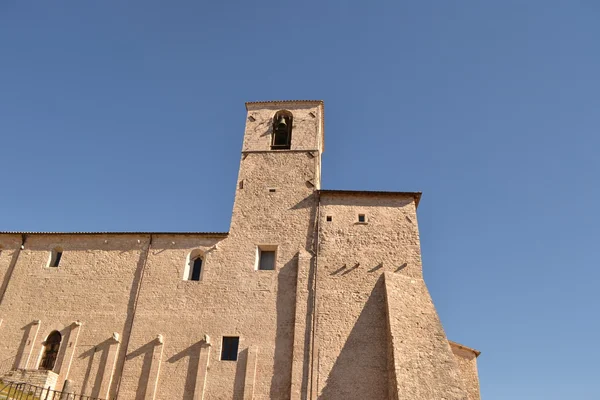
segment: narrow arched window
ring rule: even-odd
[[[58,267],[60,263],[62,256],[63,252],[61,248],[55,248],[51,253],[49,265],[49,267]]]
[[[202,276],[202,269],[204,260],[203,256],[203,252],[199,249],[195,249],[188,255],[186,263],[184,270],[183,279],[193,281],[200,281]]]
[[[44,370],[53,370],[55,365],[59,350],[62,337],[58,331],[52,331],[44,343],[44,349],[42,357],[40,364],[39,369]]]
[[[191,261],[191,267],[190,280],[195,281],[199,281],[201,276],[202,266],[202,257],[198,257]]]
[[[276,113],[273,119],[273,132],[271,148],[274,149],[290,149],[291,145],[292,129],[293,116],[290,112],[285,110],[281,110]]]

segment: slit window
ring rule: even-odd
[[[39,368],[41,370],[53,370],[58,354],[62,338],[61,334],[57,331],[53,331],[48,337],[44,345],[44,349],[42,357]]]
[[[221,360],[226,361],[237,361],[238,355],[239,341],[239,337],[235,336],[224,336],[222,342],[221,356]]]
[[[194,281],[200,281],[202,277],[202,271],[204,260],[202,251],[199,249],[194,249],[188,256],[184,267],[183,280]]]
[[[58,268],[61,261],[62,255],[63,252],[62,249],[57,248],[52,251],[50,259],[49,267]]]
[[[202,266],[202,259],[201,257],[197,257],[192,261],[191,266],[190,280],[195,281],[199,281],[201,276]]]
[[[275,270],[275,266],[276,250],[267,250],[259,249],[258,270]]]

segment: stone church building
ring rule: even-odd
[[[480,399],[476,359],[480,352],[448,340],[423,279],[416,210],[422,193],[321,190],[321,156],[324,150],[324,106],[322,101],[246,102],[247,116],[235,197],[229,232],[76,232],[70,233],[0,232],[0,373],[4,380],[28,380],[60,390],[67,379],[72,392],[105,399],[244,399],[439,400]]]

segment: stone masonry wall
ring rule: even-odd
[[[62,334],[62,343],[54,369],[59,375],[59,388],[67,377],[73,380],[75,389],[94,396],[107,397],[112,373],[109,355],[115,355],[119,344],[112,340],[113,332],[123,335],[127,320],[131,317],[132,288],[136,283],[136,272],[147,238],[143,236],[97,235],[29,235],[14,267],[0,310],[4,322],[0,330],[0,357],[14,368],[36,369],[42,354],[44,340],[55,329]],[[63,247],[64,252],[60,265],[57,269],[48,267],[50,252],[57,246]],[[76,326],[75,321],[81,321],[81,326]]]
[[[451,347],[456,361],[459,367],[460,374],[468,394],[468,400],[480,400],[480,394],[477,364],[477,353],[469,349],[466,349],[454,342],[450,342]]]
[[[347,399],[388,399],[387,333],[385,299],[382,276],[383,272],[396,273],[415,277],[421,275],[421,264],[415,202],[413,196],[401,195],[391,196],[385,195],[377,196],[322,193],[319,214],[319,247],[317,289],[317,335],[316,342],[318,357],[318,393],[324,399],[342,398]],[[358,214],[365,214],[365,224],[358,221]]]
[[[44,370],[31,370],[19,369],[11,371],[3,377],[3,382],[10,382],[25,383],[42,388],[49,388],[53,390],[57,390],[56,386],[58,375],[52,371]]]
[[[386,313],[392,352],[388,357],[394,369],[388,373],[396,386],[395,391],[399,400],[422,400],[431,399],[466,400],[467,396],[458,366],[455,360],[441,323],[423,279],[385,271],[384,278]]]
[[[318,152],[305,151],[318,149],[320,103],[310,104],[286,104],[285,108],[294,114],[292,151],[269,151],[273,115],[284,105],[270,105],[258,108],[249,105],[248,117],[239,174],[236,194],[229,236],[212,249],[206,244],[178,240],[174,245],[169,237],[154,240],[148,259],[148,264],[142,287],[120,393],[127,398],[143,398],[153,382],[140,389],[140,376],[152,376],[149,359],[157,334],[164,336],[164,351],[157,388],[156,398],[191,398],[216,399],[285,399],[291,396],[294,349],[298,256],[312,250],[314,235],[316,202],[315,183],[319,173]],[[197,282],[182,281],[183,260],[193,249],[199,249],[204,255],[202,280]],[[240,336],[239,358],[236,362],[220,360],[222,336]],[[276,268],[273,272],[256,270],[258,250],[260,248],[276,249]],[[204,334],[210,337],[210,345],[203,342]]]
[[[0,276],[2,279],[0,286],[0,304],[4,295],[10,279],[11,274],[20,252],[20,247],[22,243],[22,239],[21,235],[13,234],[0,235]],[[2,325],[0,320],[0,330]]]
[[[422,271],[415,197],[411,194],[320,191],[323,138],[323,104],[317,101],[249,103],[230,231],[226,234],[194,233],[112,234],[0,234],[0,361],[0,371],[38,368],[46,338],[54,330],[61,332],[62,340],[55,368],[58,389],[68,377],[74,392],[101,398],[137,399],[246,399],[345,399],[464,399],[467,387],[470,399],[475,399],[476,363],[461,353],[454,358],[422,278]],[[283,108],[294,115],[291,150],[271,150],[272,117]],[[240,337],[237,361],[220,360],[223,336]],[[183,272],[194,254],[203,256],[201,280],[189,281]],[[260,250],[276,250],[275,271],[256,270]],[[64,251],[59,268],[48,267],[52,249],[59,247]],[[358,214],[365,215],[365,222],[358,221]]]

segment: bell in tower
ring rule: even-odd
[[[291,144],[292,114],[287,111],[279,111],[275,116],[273,120],[273,136],[271,148],[274,149],[290,149]]]

